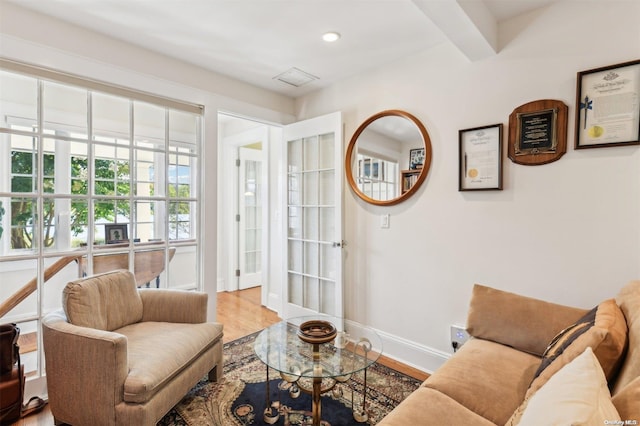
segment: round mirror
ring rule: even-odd
[[[345,161],[347,179],[353,191],[364,201],[377,205],[391,205],[399,203],[414,194],[427,176],[432,156],[430,139],[426,127],[414,116],[402,110],[387,110],[374,115],[361,124],[354,134],[347,149]]]

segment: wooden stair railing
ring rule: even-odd
[[[151,249],[138,252],[135,255],[134,275],[138,286],[146,285],[161,274],[165,267],[164,249]],[[115,253],[111,254],[93,255],[93,269],[95,273],[107,272],[116,269],[129,269],[129,253]],[[79,265],[79,276],[85,276],[87,266],[86,255],[80,254],[62,257],[45,269],[44,274],[44,282],[46,282],[71,262],[77,261]],[[0,318],[3,317],[35,291],[37,287],[37,279],[33,278],[14,294],[0,304]],[[169,262],[173,259],[176,249],[172,246],[169,250]],[[159,288],[159,280],[155,285]]]
[[[37,278],[34,278],[6,300],[0,304],[0,318],[4,317],[5,315],[19,304],[35,291],[37,287]],[[45,269],[44,274],[44,282],[48,281],[53,276],[63,269],[68,264],[80,258],[82,255],[74,255],[62,257]]]

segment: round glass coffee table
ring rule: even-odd
[[[357,329],[364,337],[353,339],[344,331],[342,319],[317,315],[319,316],[297,317],[282,321],[261,331],[255,340],[254,349],[259,359],[267,366],[266,395],[267,401],[263,420],[270,425],[278,421],[280,415],[269,400],[269,368],[279,371],[281,378],[291,384],[290,391],[291,396],[296,397],[300,390],[312,395],[312,417],[314,426],[319,426],[321,418],[321,395],[333,389],[338,382],[348,382],[354,373],[364,371],[363,403],[360,410],[352,408],[355,421],[363,422],[368,419],[366,411],[366,370],[381,356],[382,342],[378,335],[371,329],[365,327]],[[301,328],[309,333],[300,332]]]

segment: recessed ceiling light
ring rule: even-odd
[[[322,37],[325,42],[334,42],[338,40],[341,36],[339,33],[335,32],[325,32]]]

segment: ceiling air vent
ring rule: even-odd
[[[299,87],[309,83],[319,78],[294,67],[293,67],[288,70],[274,77],[273,79],[281,81],[295,87]]]

